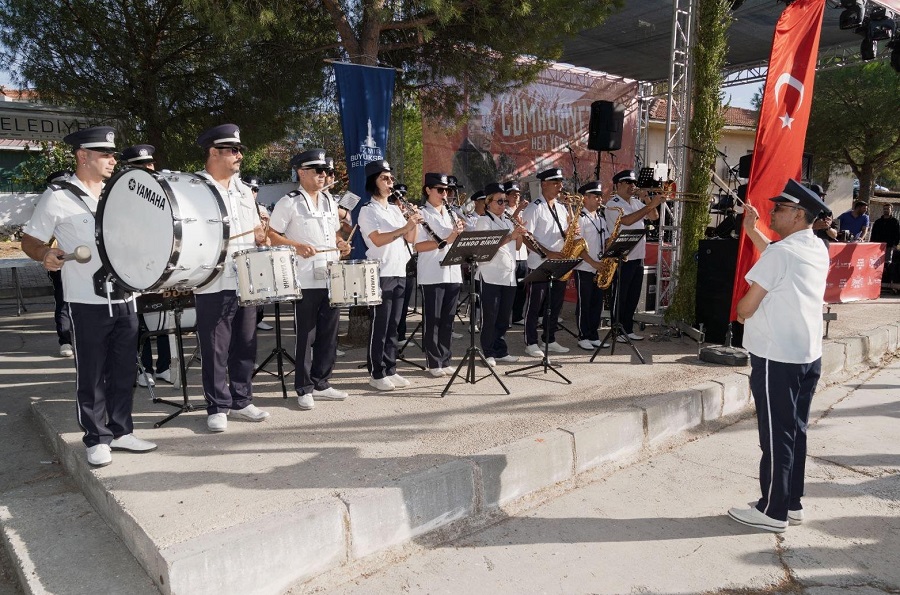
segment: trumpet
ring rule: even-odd
[[[402,194],[397,191],[392,191],[388,198],[393,199],[401,210],[404,217],[408,220],[416,211],[416,207],[403,198]],[[438,244],[438,248],[441,249],[445,247],[447,243],[445,239],[441,239],[424,219],[420,223],[426,233],[429,237]]]
[[[519,221],[508,212],[504,212],[504,216],[513,223],[515,227],[522,230],[525,238],[523,240],[530,249],[538,254],[542,258],[546,259],[547,255],[546,254],[534,236]]]

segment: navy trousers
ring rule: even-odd
[[[451,356],[452,329],[461,287],[461,283],[441,283],[422,285],[423,293],[423,347],[425,352],[427,368],[431,369],[449,367]]]
[[[593,341],[599,340],[599,329],[603,308],[603,290],[598,287],[594,279],[596,272],[575,270],[575,280],[578,297],[576,309],[576,321],[579,339]]]
[[[793,364],[764,359],[751,354],[751,369],[750,386],[756,407],[761,455],[759,470],[761,495],[756,508],[773,519],[786,521],[788,510],[802,510],[801,498],[804,492],[805,463],[807,448],[807,425],[812,398],[821,373],[821,358],[806,364]]]
[[[640,295],[643,282],[643,260],[636,260],[623,262],[619,267],[620,271],[614,278],[611,288],[616,297],[612,313],[613,319],[622,324],[627,335],[633,333],[634,321],[634,315],[640,300]],[[620,275],[621,288],[617,290],[617,282],[616,278]]]
[[[302,299],[294,301],[294,317],[296,338],[295,359],[296,363],[295,378],[295,388],[298,394],[312,393],[313,390],[324,390],[330,387],[329,381],[335,366],[340,310],[330,306],[327,288],[303,289]]]
[[[133,432],[132,412],[135,371],[135,348],[138,338],[138,323],[133,304],[112,304],[112,317],[107,304],[91,304],[69,303],[68,307],[72,328],[76,370],[76,394],[78,423],[84,431],[83,441],[87,448],[101,443],[110,444],[113,439]]]
[[[378,379],[396,374],[396,363],[398,348],[398,325],[403,312],[404,296],[407,277],[381,277],[380,284],[382,295],[382,303],[372,307],[372,317],[368,351],[367,356],[367,367],[372,377]]]
[[[483,316],[480,337],[481,347],[485,357],[504,357],[509,355],[505,334],[511,325],[512,311],[512,304],[516,295],[516,286],[497,285],[481,281],[481,296]]]
[[[257,311],[255,306],[240,307],[236,291],[222,291],[210,294],[195,294],[197,318],[197,336],[200,347],[202,381],[208,414],[226,413],[231,409],[242,409],[252,402],[252,375],[254,370],[257,347],[256,324]]]
[[[545,314],[544,299],[549,297],[551,303],[550,320],[544,320],[544,329],[540,343],[543,349],[544,338],[549,343],[555,342],[555,337],[558,324],[558,318],[562,308],[567,283],[560,281],[554,281],[550,289],[550,282],[536,283],[530,283],[527,287],[527,292],[525,318],[525,331],[524,335],[526,345],[538,344],[537,320]]]

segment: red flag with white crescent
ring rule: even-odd
[[[758,227],[766,236],[773,237],[769,227],[771,204],[769,199],[780,194],[789,178],[801,179],[802,158],[810,111],[825,0],[796,0],[785,9],[777,22],[768,67],[747,190],[747,201],[760,212]],[[744,276],[760,256],[748,237],[742,231],[740,241],[731,308],[731,320],[736,320],[736,305],[749,288]]]

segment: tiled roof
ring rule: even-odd
[[[754,110],[744,108],[728,107],[725,113],[725,125],[730,126],[750,128],[755,128],[757,124],[758,113]],[[667,103],[667,99],[655,99],[651,101],[650,114],[650,120],[666,120]]]

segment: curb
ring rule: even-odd
[[[459,526],[469,530],[498,520],[506,511],[525,508],[545,491],[572,483],[579,474],[638,456],[651,454],[688,432],[745,413],[752,404],[749,387],[749,371],[737,371],[684,390],[639,399],[627,407],[590,418],[399,478],[384,487],[352,490],[306,504],[301,508],[277,513],[160,549],[126,509],[106,489],[102,482],[51,427],[48,419],[35,407],[36,419],[62,462],[87,499],[122,540],[163,593],[277,593],[334,570],[345,572],[349,567],[399,551],[420,538],[444,540]],[[877,364],[900,349],[900,322],[875,329],[864,335],[824,343],[822,386],[843,380]]]

